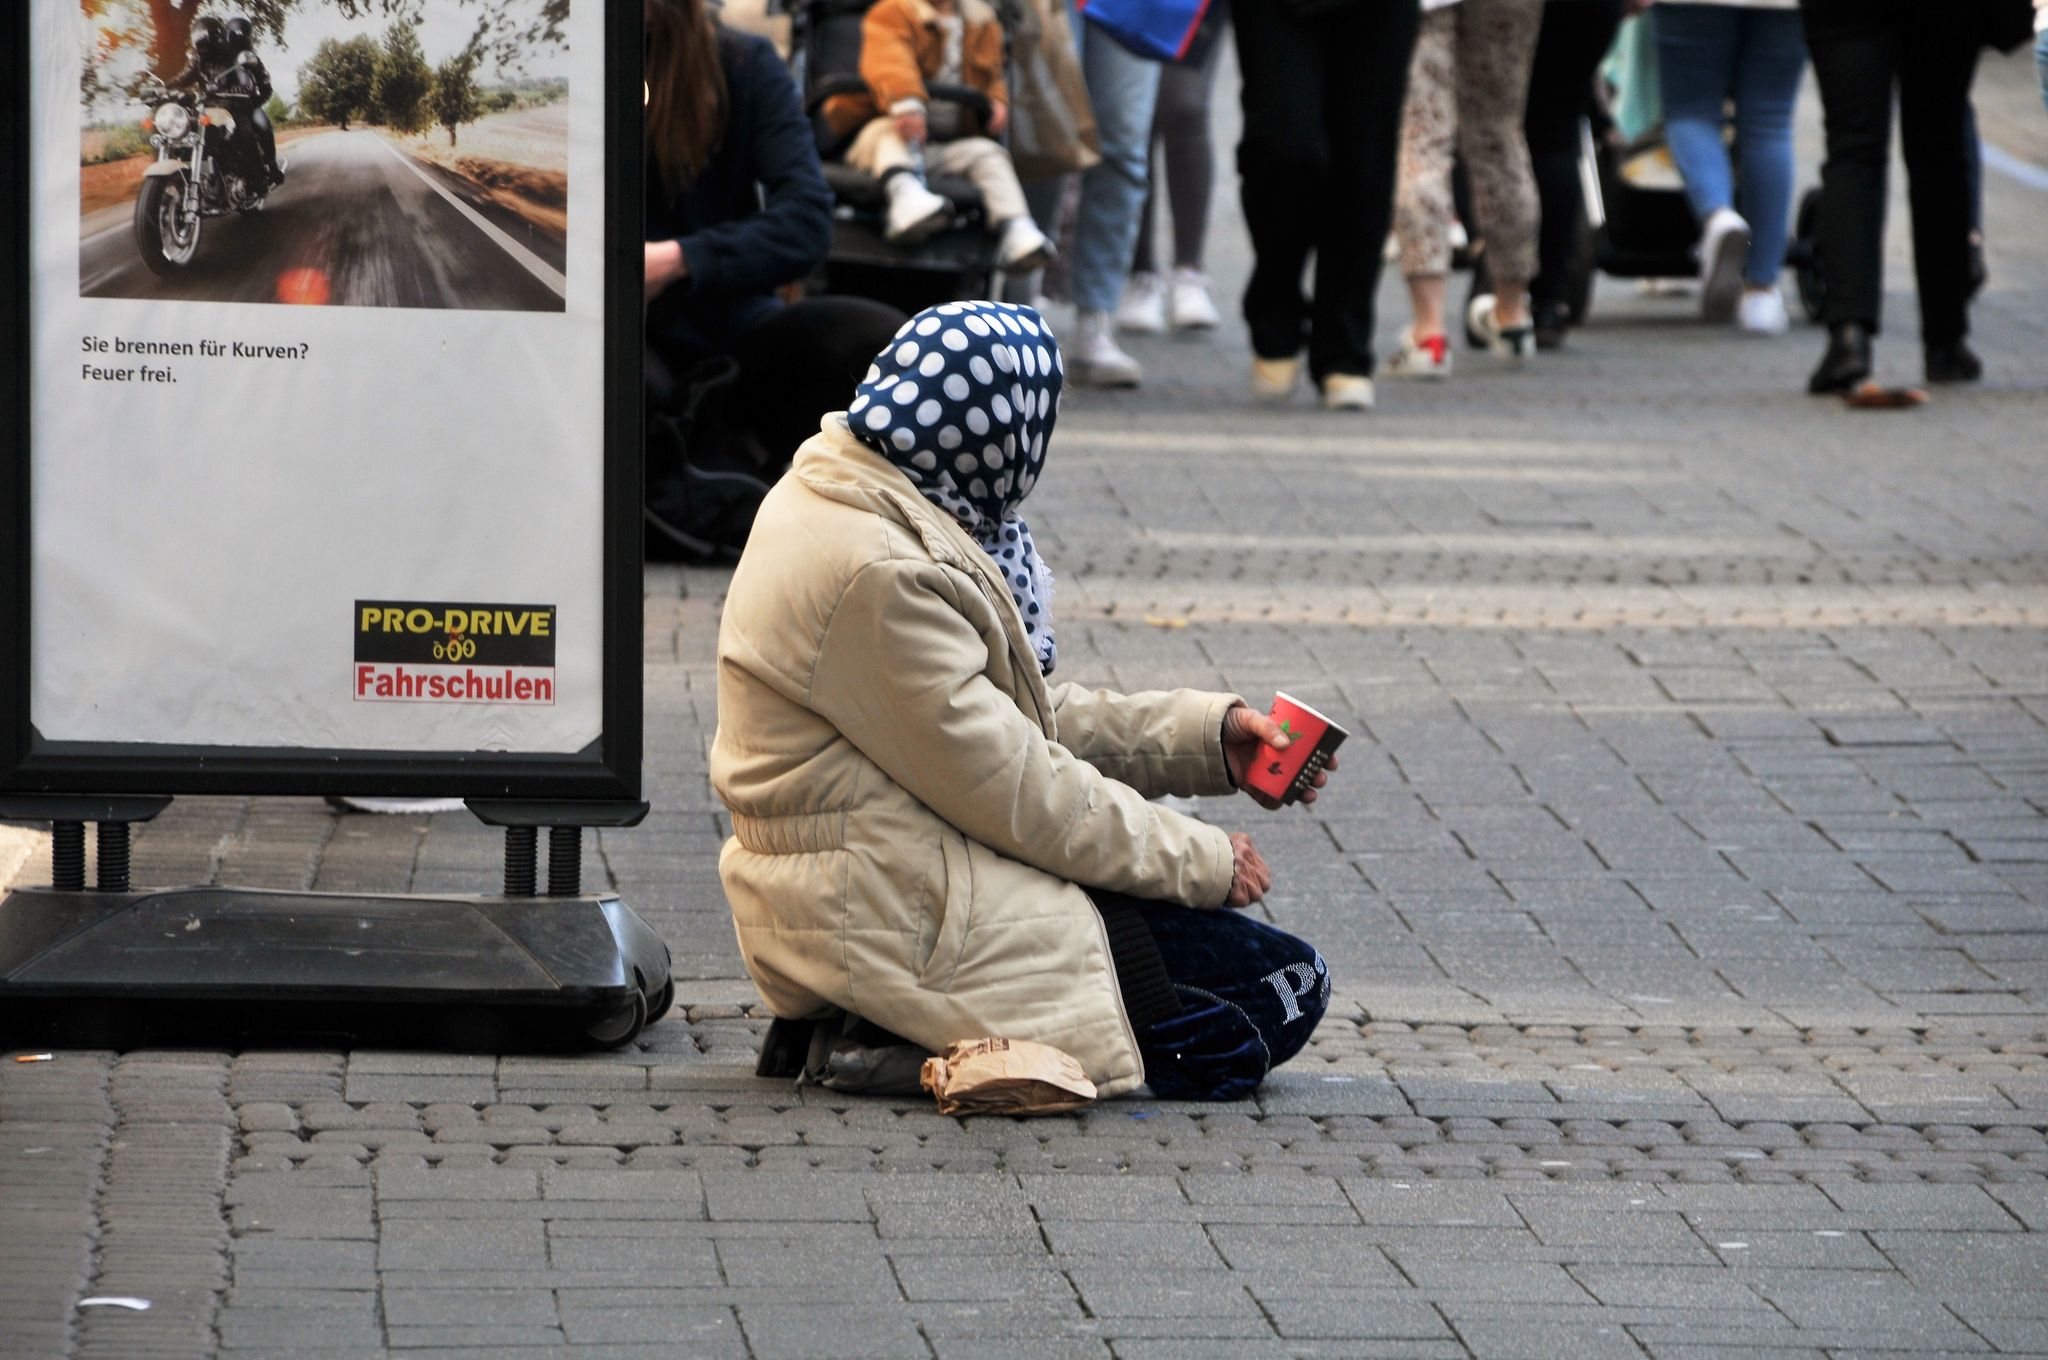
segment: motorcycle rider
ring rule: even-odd
[[[274,90],[266,67],[253,50],[253,22],[241,16],[223,22],[215,16],[207,16],[196,20],[192,59],[186,69],[168,83],[173,87],[198,87],[247,98],[250,107],[237,113],[246,120],[253,134],[272,188],[284,183],[284,166],[277,156],[275,131],[265,107]]]

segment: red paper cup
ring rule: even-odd
[[[1283,692],[1276,696],[1270,715],[1293,740],[1283,751],[1262,742],[1254,764],[1245,781],[1250,788],[1285,805],[1297,802],[1349,734],[1330,719]]]

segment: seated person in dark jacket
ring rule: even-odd
[[[649,396],[656,409],[683,401],[707,364],[739,370],[725,413],[779,470],[864,372],[871,357],[905,320],[901,311],[865,299],[824,297],[783,304],[777,291],[802,280],[824,260],[832,238],[832,200],[794,84],[768,41],[723,29],[705,0],[646,0],[648,181],[645,259]]]
[[[265,108],[274,91],[266,68],[253,49],[253,22],[244,16],[225,21],[207,15],[196,22],[192,58],[185,70],[168,82],[173,88],[192,88],[236,97],[236,107],[231,110],[238,120],[246,120],[253,133],[272,187],[284,182],[284,169],[277,155],[275,131]]]

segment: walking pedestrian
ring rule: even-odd
[[[1221,319],[1210,293],[1203,265],[1215,172],[1211,106],[1222,49],[1221,35],[1229,25],[1229,0],[1219,0],[1209,6],[1196,42],[1201,54],[1193,61],[1166,65],[1162,71],[1152,134],[1149,189],[1141,215],[1132,271],[1116,316],[1121,331],[1156,335],[1167,330],[1206,330],[1218,326]],[[1172,228],[1173,264],[1170,274],[1160,272],[1155,218],[1162,180]]]
[[[1530,79],[1544,7],[1543,0],[1425,0],[1406,94],[1394,225],[1414,318],[1387,370],[1391,376],[1447,378],[1453,366],[1444,318],[1454,207],[1450,180],[1454,146],[1461,155],[1470,181],[1492,291],[1475,297],[1464,320],[1473,335],[1497,354],[1520,362],[1536,350],[1528,289],[1537,267],[1538,197],[1524,125]]]
[[[1067,351],[1070,378],[1083,386],[1136,387],[1143,379],[1142,365],[1115,343],[1115,312],[1129,273],[1148,186],[1149,145],[1162,69],[1159,63],[1137,56],[1088,24],[1078,12],[1057,5],[1068,14],[1098,134],[1101,161],[1082,173],[1074,219],[1067,288],[1077,311],[1076,328]],[[1044,233],[1058,240],[1064,179],[1026,185],[1026,197]]]
[[[1330,409],[1369,410],[1374,403],[1374,304],[1392,203],[1402,105],[1418,21],[1417,0],[1239,0],[1232,15],[1242,80],[1243,132],[1237,155],[1243,209],[1256,259],[1242,304],[1254,352],[1251,390],[1263,400],[1285,400],[1297,385],[1305,346],[1309,373]],[[1303,294],[1303,274],[1314,254],[1313,300]]]
[[[2044,106],[2048,108],[2048,0],[2034,0],[2036,39],[2034,48],[2037,76]]]
[[[1529,282],[1535,344],[1540,351],[1561,347],[1570,323],[1571,273],[1584,209],[1581,173],[1582,129],[1590,102],[1593,77],[1617,30],[1626,0],[1546,0],[1533,61],[1523,126],[1539,202],[1536,276]]]
[[[1746,333],[1780,336],[1790,327],[1779,284],[1789,238],[1794,182],[1792,122],[1807,55],[1795,0],[1661,0],[1652,10],[1668,144],[1702,233],[1699,246],[1702,316],[1715,323],[1735,320]],[[1724,133],[1725,109],[1733,99],[1740,191]]]
[[[1063,367],[1052,331],[1031,307],[964,301],[920,312],[875,359],[845,412],[829,415],[768,499],[724,601],[718,644],[718,728],[710,756],[710,781],[732,819],[719,868],[748,970],[773,1014],[795,1020],[835,1007],[929,1050],[987,1035],[1052,1044],[1072,1055],[1105,1096],[1149,1085],[1158,1098],[1227,1099],[1245,1095],[1305,1044],[1328,1003],[1329,970],[1312,946],[1237,911],[1265,896],[1272,873],[1250,839],[1189,818],[1149,798],[1228,793],[1245,782],[1262,742],[1289,743],[1277,724],[1231,695],[1184,690],[1128,695],[1047,680],[1058,660],[1050,572],[1019,507],[1042,476],[1059,407]]]
[[[1884,230],[1894,94],[1907,173],[1926,380],[1931,383],[1965,383],[1981,378],[1982,364],[1967,344],[1972,200],[1969,165],[1959,151],[1966,133],[1971,83],[1991,12],[1989,0],[1951,0],[1936,7],[1917,0],[1800,0],[1800,12],[1822,99],[1826,140],[1818,246],[1828,279],[1822,319],[1829,332],[1828,349],[1808,382],[1815,395],[1851,390],[1871,375],[1873,338],[1880,332]]]

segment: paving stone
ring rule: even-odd
[[[847,1360],[857,1357],[889,1358],[927,1354],[928,1350],[912,1319],[901,1311],[868,1308],[791,1305],[754,1305],[739,1310],[750,1354],[758,1360]]]
[[[1033,524],[1062,578],[1062,680],[1140,688],[1192,684],[1309,695],[1353,730],[1339,783],[1315,806],[1249,822],[1280,874],[1265,916],[1323,949],[1339,991],[1309,1050],[1236,1108],[1125,1100],[1050,1120],[943,1119],[923,1100],[869,1101],[752,1076],[765,1016],[744,973],[715,874],[728,820],[707,782],[723,567],[646,569],[647,826],[598,837],[609,873],[673,947],[682,1004],[627,1052],[578,1058],[378,1052],[63,1051],[49,1064],[0,1063],[0,1350],[52,1355],[503,1355],[836,1354],[1157,1356],[1820,1355],[2048,1350],[2038,1241],[2048,1180],[2048,734],[2036,431],[2024,367],[2048,273],[2035,190],[1991,160],[1984,204],[1996,279],[1972,318],[1993,361],[1987,381],[1881,428],[1799,394],[1780,351],[1701,331],[1679,303],[1601,281],[1592,320],[1533,377],[1478,372],[1438,389],[1387,384],[1368,431],[1308,409],[1244,407],[1242,328],[1133,346],[1148,368],[1142,390],[1069,393],[1057,475],[1034,495]],[[137,862],[160,880],[469,890],[492,876],[498,843],[469,817],[338,818],[317,799],[184,798],[137,834]],[[1981,63],[1979,117],[1994,146],[2048,164],[2025,52]],[[1226,212],[1210,245],[1220,292],[1234,292],[1248,264],[1241,225]],[[151,1315],[77,1314],[76,1299],[129,1284],[159,1291]],[[1801,163],[1813,162],[1816,101],[1800,110]],[[1234,140],[1235,101],[1217,100],[1222,144]],[[11,881],[49,872],[39,848]],[[1247,809],[1199,808],[1233,828]]]
[[[1405,1290],[1376,1290],[1326,1285],[1313,1293],[1275,1295],[1262,1286],[1254,1286],[1253,1293],[1281,1336],[1293,1340],[1396,1341],[1455,1341],[1455,1333],[1437,1310]]]
[[[541,1268],[547,1261],[544,1227],[538,1222],[479,1222],[399,1221],[386,1226],[379,1238],[377,1261],[379,1270],[444,1270]]]

